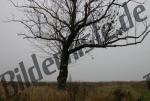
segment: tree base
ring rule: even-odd
[[[60,70],[59,75],[57,78],[58,88],[61,89],[66,89],[67,80],[68,74],[68,70]]]

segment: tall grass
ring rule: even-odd
[[[112,82],[108,83],[78,83],[80,82],[73,83],[69,82],[67,86],[66,90],[58,90],[56,84],[50,84],[46,83],[42,84],[42,83],[34,85],[30,88],[26,89],[23,91],[19,91],[19,93],[15,96],[13,98],[7,99],[5,98],[4,94],[1,89],[3,88],[1,86],[0,91],[0,101],[150,101],[150,93],[146,87],[146,85],[142,83],[136,83],[138,82],[132,83],[116,83]]]

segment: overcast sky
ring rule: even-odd
[[[150,35],[149,35],[142,44],[141,44],[134,46],[119,48],[96,49],[95,49],[91,52],[79,60],[75,62],[70,66],[69,67],[69,74],[71,74],[73,80],[76,81],[118,81],[118,80],[122,81],[139,80],[143,80],[142,78],[145,74],[150,73]],[[30,42],[17,35],[17,34],[23,30],[23,26],[20,25],[22,24],[12,23],[4,23],[4,21],[6,21],[8,17],[11,17],[11,14],[20,15],[21,15],[7,0],[0,0],[0,74],[2,74],[9,70],[13,70],[14,68],[19,67],[18,63],[22,61],[23,61],[27,69],[33,65],[31,58],[32,54],[37,52],[34,47]],[[52,74],[54,75],[48,76],[44,75],[44,81],[56,81],[56,80],[58,73],[58,69],[56,74]],[[144,5],[146,9],[146,16],[150,18],[150,10],[148,6],[150,2],[149,0],[146,5]],[[133,11],[132,9],[138,4],[131,4],[133,8],[129,10],[132,16]],[[54,64],[51,69],[57,69]],[[41,63],[44,58],[42,60],[40,57],[39,63]]]

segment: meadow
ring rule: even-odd
[[[2,87],[1,85],[0,88],[0,101],[150,101],[150,92],[147,87],[146,82],[99,82],[95,83],[87,82],[76,82],[72,83],[68,83],[67,88],[64,90],[59,90],[56,83],[37,83],[28,88],[23,91],[19,91],[19,93],[15,96],[11,98],[7,99],[4,94]]]

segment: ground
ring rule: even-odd
[[[147,87],[146,82],[101,82],[97,83],[85,82],[75,82],[73,83],[69,83],[66,89],[67,90],[58,90],[57,88],[57,84],[55,83],[37,83],[28,88],[23,91],[19,91],[19,93],[15,96],[11,98],[7,99],[5,98],[4,93],[2,89],[2,85],[0,88],[0,101],[150,101],[150,92]]]

